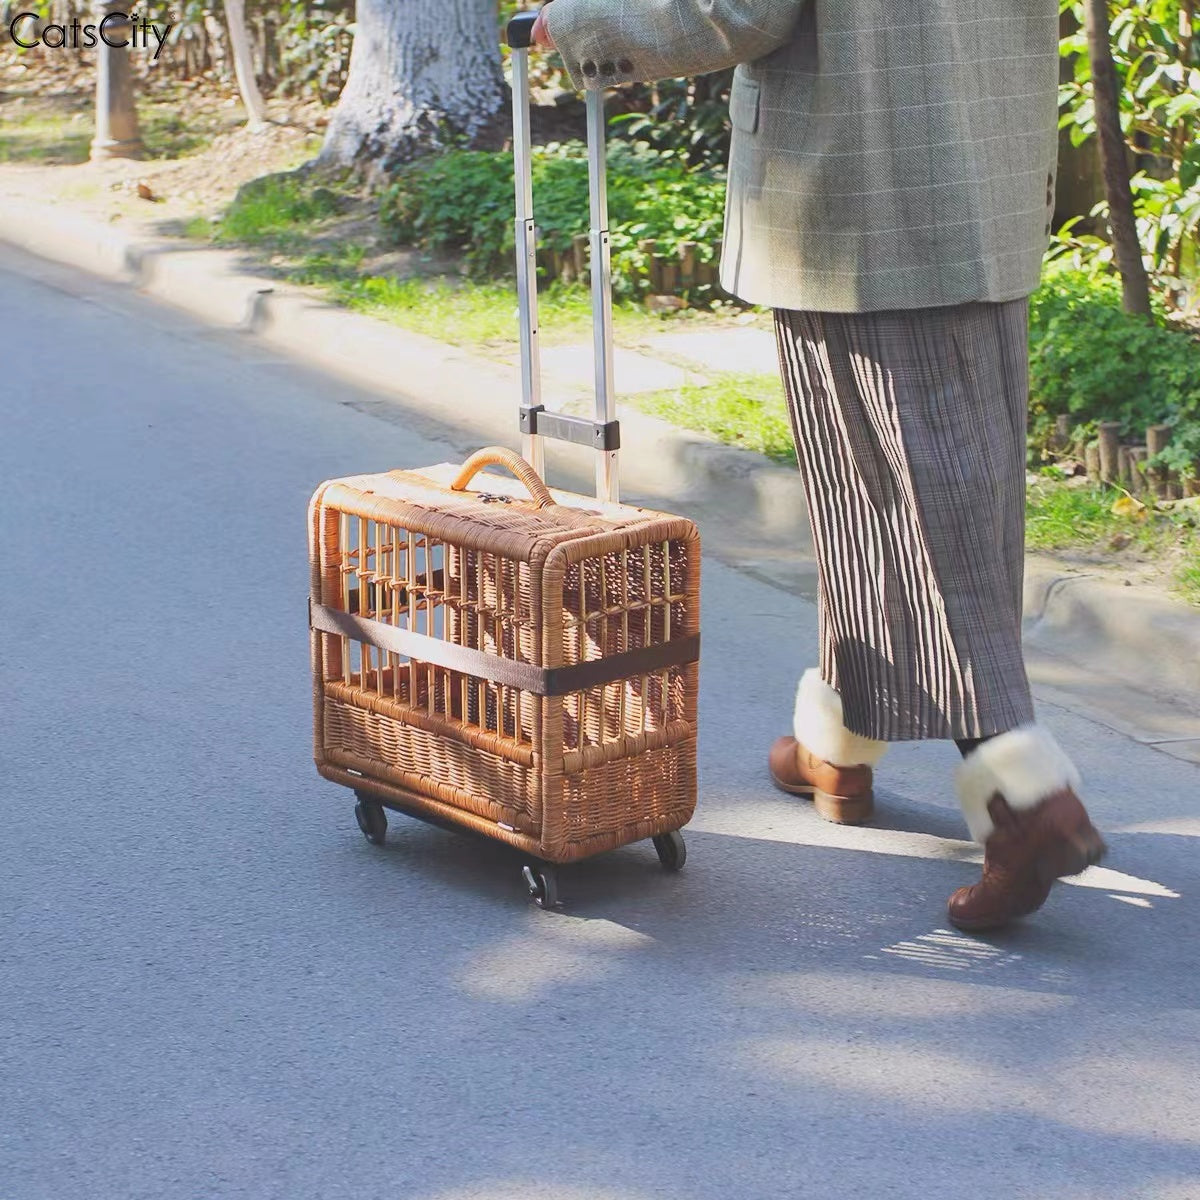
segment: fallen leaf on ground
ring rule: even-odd
[[[1145,505],[1133,497],[1128,495],[1118,498],[1113,504],[1111,510],[1112,514],[1135,519],[1140,519],[1144,517],[1147,511]]]

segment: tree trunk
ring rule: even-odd
[[[266,109],[256,78],[245,19],[244,0],[224,0],[225,13],[238,87],[247,112],[248,124],[251,129],[261,129],[266,123]]]
[[[505,103],[506,95],[500,64],[500,34],[495,0],[358,0],[355,36],[347,80],[325,138],[319,161],[331,165],[369,164],[376,169],[386,169],[445,143],[447,136],[462,136],[469,142],[484,129]]]
[[[1085,0],[1087,37],[1092,77],[1095,115],[1114,252],[1123,287],[1123,307],[1127,312],[1149,316],[1151,312],[1149,286],[1135,220],[1125,139],[1121,128],[1117,77],[1111,49],[1108,0]]]

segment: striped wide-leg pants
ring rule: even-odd
[[[1033,721],[1033,709],[1020,641],[1024,544],[1024,487],[1028,387],[1027,300],[897,312],[826,314],[776,310],[776,327],[782,370],[819,561],[820,674],[841,694],[845,724],[852,732],[881,741],[987,737]]]

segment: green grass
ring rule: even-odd
[[[340,243],[335,249],[308,252],[301,257],[298,263],[288,274],[288,280],[299,284],[325,286],[338,290],[350,286],[358,277],[358,271],[365,254],[364,248],[356,243]]]
[[[502,285],[429,283],[416,279],[369,276],[344,283],[334,289],[337,295],[351,309],[377,316],[452,344],[475,345],[513,340],[516,335],[515,296]]]
[[[1176,589],[1182,598],[1195,605],[1200,606],[1200,554],[1193,554],[1190,562],[1178,569],[1176,573]]]
[[[1052,550],[1096,543],[1106,536],[1111,537],[1131,524],[1128,519],[1115,517],[1110,510],[1117,493],[1111,495],[1092,489],[1072,488],[1048,479],[1030,486],[1027,493],[1026,535],[1028,548],[1035,550]]]
[[[83,104],[82,100],[65,96],[42,100],[32,96],[13,96],[0,93],[0,163],[39,163],[47,165],[77,164],[87,161],[94,130],[91,114],[81,114],[77,120],[72,119],[74,106]]]
[[[350,308],[379,316],[451,344],[467,347],[516,342],[518,334],[516,288],[500,283],[426,281],[383,277],[369,277],[342,284],[337,293]],[[542,342],[550,344],[588,336],[591,326],[591,306],[586,290],[553,285],[539,295],[539,325]],[[623,332],[639,329],[655,319],[635,309],[633,305],[614,306],[614,325]]]
[[[153,104],[144,103],[139,106],[139,126],[142,138],[147,148],[147,157],[154,159],[175,159],[206,150],[222,127],[221,123],[213,120],[205,113],[198,124],[195,115],[159,103]],[[226,127],[234,127],[234,122],[226,120]]]
[[[199,216],[194,216],[185,222],[183,228],[183,236],[197,240],[213,240],[217,234],[217,224],[207,218]]]
[[[287,173],[266,176],[244,186],[212,230],[218,240],[254,245],[272,244],[281,249],[295,248],[303,243],[305,234],[315,225],[337,214],[339,207],[339,196],[331,187],[318,185],[298,175]]]
[[[760,453],[776,461],[794,463],[795,455],[782,385],[778,376],[758,374],[724,374],[704,384],[686,385],[681,388],[634,397],[631,402],[641,409],[676,424],[708,434],[723,442]]]
[[[1200,509],[1190,508],[1160,511],[1148,507],[1136,517],[1113,513],[1113,505],[1124,494],[1116,490],[1069,486],[1048,477],[1030,485],[1027,494],[1027,546],[1032,550],[1085,549],[1102,552],[1116,561],[1118,555],[1130,548],[1149,558],[1173,563],[1172,588],[1186,601],[1200,606]]]
[[[294,282],[323,287],[331,298],[350,309],[384,319],[451,344],[469,348],[515,344],[518,336],[516,290],[512,284],[468,280],[447,281],[358,274],[365,253],[361,246],[350,244],[333,249],[306,253],[287,276]],[[539,327],[542,344],[558,344],[590,337],[592,312],[589,292],[580,286],[553,284],[539,293]],[[626,344],[663,331],[665,319],[631,302],[614,303],[614,328],[617,338]]]

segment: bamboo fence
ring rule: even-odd
[[[1200,460],[1193,464],[1191,477],[1183,477],[1176,471],[1153,465],[1153,459],[1168,447],[1172,432],[1171,425],[1161,424],[1150,426],[1141,442],[1122,441],[1118,422],[1100,422],[1098,436],[1083,447],[1085,468],[1088,478],[1094,482],[1120,486],[1135,494],[1161,500],[1176,500],[1200,495]],[[1067,441],[1069,417],[1059,416],[1056,433],[1061,445]]]

